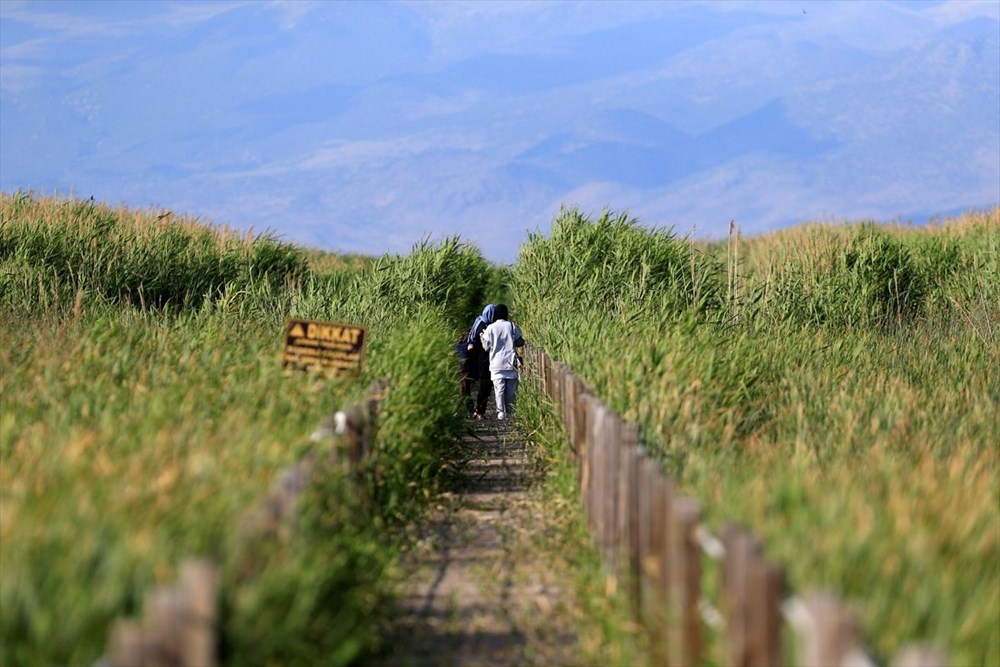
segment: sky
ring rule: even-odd
[[[803,222],[863,219],[914,221],[1000,204],[1000,0],[907,1],[565,2],[554,0],[412,2],[202,1],[27,2],[0,0],[0,190],[85,198],[198,218],[204,222],[273,233],[283,240],[332,251],[369,254],[406,253],[418,242],[459,235],[496,263],[513,263],[529,232],[546,234],[560,209],[575,207],[590,216],[626,212],[644,225],[700,238],[722,238],[731,219],[748,235]]]

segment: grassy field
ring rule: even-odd
[[[210,555],[222,565],[223,659],[226,664],[346,664],[376,651],[398,553],[397,528],[417,514],[447,471],[447,448],[460,431],[451,347],[456,334],[477,314],[492,272],[477,250],[455,240],[418,245],[410,255],[345,259],[297,248],[267,235],[243,235],[170,216],[112,208],[86,201],[39,199],[17,192],[0,200],[0,521],[0,664],[89,664],[102,654],[111,618],[138,612],[143,592],[153,582],[171,582],[181,556]],[[249,546],[235,540],[240,513],[265,495],[275,474],[311,448],[309,437],[324,416],[362,397],[371,380],[384,377],[392,382],[376,449],[361,486],[348,484],[338,469],[320,470],[292,535]],[[288,315],[353,323],[369,327],[366,367],[358,379],[334,379],[282,369],[279,359],[284,320]]]
[[[809,225],[753,239],[698,245],[665,232],[643,229],[625,215],[591,220],[572,210],[562,211],[549,236],[532,236],[514,268],[515,316],[527,336],[576,370],[615,410],[640,424],[646,445],[688,492],[705,503],[709,522],[736,521],[748,524],[787,571],[794,590],[826,587],[841,594],[861,613],[867,641],[882,661],[906,641],[930,640],[948,649],[954,665],[1000,664],[1000,371],[1000,209],[994,208],[925,228],[873,224]]]
[[[506,300],[527,338],[569,364],[617,411],[640,425],[648,450],[706,507],[710,524],[732,519],[749,524],[787,571],[794,590],[830,587],[860,611],[869,644],[882,660],[907,640],[930,640],[948,648],[953,665],[1000,663],[1000,209],[976,212],[928,227],[861,223],[808,225],[758,237],[705,244],[642,228],[626,215],[591,219],[564,210],[549,236],[533,235],[509,276],[457,239],[419,244],[406,256],[344,257],[289,245],[272,236],[240,234],[162,212],[115,209],[90,201],[44,199],[20,192],[0,198],[0,519],[0,664],[90,664],[102,653],[110,619],[137,611],[148,584],[171,581],[181,556],[207,554],[222,564],[223,663],[347,664],[377,653],[397,569],[400,534],[448,474],[449,446],[461,431],[451,344],[487,301]],[[377,447],[359,485],[345,483],[341,470],[322,468],[304,501],[296,532],[250,548],[233,537],[240,513],[264,495],[276,473],[305,454],[320,418],[360,398],[371,381],[384,376],[392,382]],[[336,380],[280,368],[283,322],[290,315],[368,326],[367,364],[361,378]],[[591,562],[580,576],[587,591],[601,585]],[[614,625],[613,601],[590,609]],[[602,654],[631,655],[627,645]],[[612,635],[588,631],[589,642]]]

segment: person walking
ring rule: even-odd
[[[467,357],[466,366],[469,376],[478,386],[473,419],[483,419],[486,411],[489,395],[492,388],[489,367],[489,360],[482,346],[481,335],[486,328],[494,322],[496,305],[489,303],[473,323],[468,335],[466,343],[467,349]]]
[[[522,363],[517,349],[524,346],[525,342],[517,325],[509,320],[509,312],[506,304],[497,304],[494,313],[494,322],[485,328],[481,335],[482,346],[489,359],[489,371],[494,389],[498,420],[503,420],[512,413],[515,404],[519,381],[519,369]]]

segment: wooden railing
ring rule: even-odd
[[[819,667],[875,666],[863,644],[857,616],[831,592],[817,591],[800,597],[787,592],[783,569],[766,557],[762,543],[745,527],[728,523],[717,537],[702,520],[702,508],[696,500],[678,491],[677,485],[643,449],[637,426],[626,422],[600,400],[563,364],[552,361],[543,349],[530,346],[526,350],[526,380],[552,400],[566,430],[577,471],[582,504],[589,529],[611,575],[625,583],[636,619],[651,637],[652,661],[677,667],[699,665],[706,656],[705,628],[710,627],[724,638],[724,664],[734,667],[777,667],[786,662],[783,633],[790,625],[800,639],[795,664]],[[946,657],[938,648],[913,644],[903,647],[892,660],[893,667],[945,667]],[[716,604],[702,595],[702,571],[707,559],[716,562],[721,600]]]
[[[110,629],[106,654],[94,664],[109,667],[214,667],[218,661],[218,566],[207,558],[187,558],[180,563],[178,582],[172,586],[157,586],[144,595],[142,619],[121,618],[114,621]],[[275,478],[270,491],[259,503],[243,512],[236,527],[240,539],[248,539],[284,528],[291,528],[299,499],[308,486],[314,470],[322,457],[332,460],[342,460],[349,469],[354,469],[368,457],[374,444],[380,406],[388,385],[383,379],[370,386],[365,400],[324,419],[310,438],[317,445],[299,461],[282,470]]]

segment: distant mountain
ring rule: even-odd
[[[790,120],[782,102],[775,100],[762,107],[699,136],[690,136],[649,114],[627,109],[616,109],[600,114],[593,133],[600,138],[593,139],[580,135],[558,134],[541,141],[517,156],[511,164],[527,175],[532,167],[552,182],[562,182],[575,186],[594,180],[614,182],[637,188],[657,188],[750,153],[781,155],[793,159],[809,158],[835,148],[836,142],[815,137]]]
[[[545,229],[561,205],[626,210],[646,224],[720,236],[733,218],[749,233],[812,219],[847,218],[906,219],[993,205],[1000,200],[1000,23],[984,3],[809,3],[808,14],[788,3],[615,3],[618,7],[554,3],[255,3],[218,6],[129,3],[127,12],[114,3],[2,3],[0,127],[0,188],[26,187],[167,208],[237,226],[274,230],[288,239],[326,248],[373,253],[405,250],[424,236],[461,234],[497,261],[512,261],[526,230]]]

